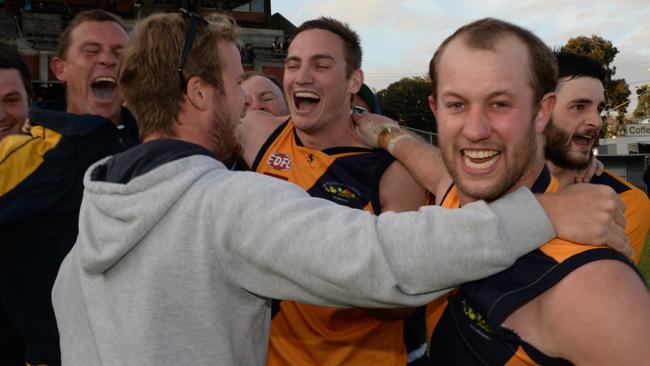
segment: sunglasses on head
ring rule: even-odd
[[[178,69],[177,69],[179,77],[181,90],[185,93],[187,86],[187,82],[183,76],[183,72],[188,56],[193,45],[197,27],[201,24],[208,24],[207,20],[201,16],[193,12],[188,11],[182,8],[179,11],[183,17],[188,17],[190,20],[185,36],[185,42],[182,50],[180,63]]]

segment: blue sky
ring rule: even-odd
[[[424,75],[431,56],[440,43],[457,28],[473,20],[489,16],[506,20],[525,27],[534,32],[551,47],[563,45],[569,38],[581,35],[589,36],[595,34],[613,42],[620,52],[613,63],[617,68],[616,78],[626,78],[634,97],[634,87],[650,83],[650,2],[646,0],[591,1],[561,0],[527,0],[511,1],[489,0],[459,0],[451,1],[429,0],[331,0],[327,1],[295,0],[271,0],[272,13],[279,12],[297,26],[304,21],[323,15],[333,17],[346,22],[360,34],[364,53],[363,66],[367,84],[376,89],[381,89],[403,77]]]

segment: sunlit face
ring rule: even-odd
[[[438,121],[440,147],[445,163],[465,202],[477,199],[494,200],[516,186],[534,182],[540,164],[535,164],[537,152],[536,134],[541,134],[546,122],[537,117],[537,110],[533,104],[533,91],[529,84],[528,53],[524,44],[512,36],[507,36],[497,41],[494,51],[472,48],[466,45],[462,37],[451,41],[446,47],[438,65],[437,99],[430,98],[430,105]]]
[[[118,23],[111,21],[87,21],[80,24],[71,32],[70,45],[63,59],[58,58],[53,64],[57,78],[66,83],[67,112],[77,114],[96,114],[114,121],[118,120],[121,104],[116,84],[117,70],[121,54],[128,41],[128,36],[126,32]]]
[[[213,117],[211,123],[211,134],[213,135],[214,147],[214,151],[218,159],[224,162],[230,162],[241,154],[241,146],[238,141],[235,134],[236,127],[244,113],[244,104],[245,96],[241,86],[244,72],[241,63],[239,51],[235,43],[227,41],[218,41],[217,45],[220,59],[223,64],[222,74],[223,88],[223,94],[216,91],[213,106]]]
[[[29,102],[27,95],[20,73],[17,69],[0,69],[0,141],[8,135],[20,133],[22,127],[28,115]]]
[[[545,134],[547,141],[545,150],[547,158],[556,165],[563,168],[576,170],[586,168],[590,163],[593,156],[593,149],[597,144],[600,130],[602,126],[601,113],[605,106],[603,85],[598,79],[590,77],[581,77],[573,78],[567,77],[561,79],[558,84],[556,105],[552,113],[552,118],[545,130]]]
[[[252,110],[264,110],[276,116],[284,116],[289,114],[287,103],[281,90],[277,85],[267,78],[262,76],[254,75],[243,81],[241,86],[248,98],[245,106],[247,111]]]
[[[285,63],[284,80],[284,87],[293,123],[298,129],[312,134],[326,128],[328,124],[338,120],[349,119],[351,95],[357,92],[363,81],[361,70],[356,70],[350,78],[346,78],[346,64],[343,39],[331,32],[319,29],[311,29],[298,34],[290,45]]]

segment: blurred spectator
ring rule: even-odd
[[[246,43],[243,50],[242,57],[242,63],[247,64],[253,64],[256,59],[256,56],[253,47],[251,43]]]
[[[282,53],[283,48],[283,44],[279,37],[277,35],[272,43],[272,49],[274,53]]]
[[[273,80],[274,78],[252,71],[245,74],[241,86],[247,96],[245,103],[245,107],[246,111],[253,110],[261,110],[266,111],[275,116],[285,116],[289,114],[287,103],[283,92],[280,86],[279,82]]]
[[[23,59],[15,47],[0,41],[0,140],[9,135],[20,133],[22,126],[27,118],[30,98],[32,94],[31,83],[31,79],[28,68]]]

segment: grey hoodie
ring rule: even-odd
[[[520,190],[492,204],[477,202],[456,211],[427,206],[416,212],[373,215],[309,196],[299,187],[258,173],[229,171],[216,159],[196,152],[196,146],[184,142],[150,142],[93,165],[85,175],[78,239],[59,270],[52,298],[61,338],[63,365],[265,365],[270,318],[270,297],[328,306],[395,307],[424,305],[460,283],[488,276],[511,265],[515,259],[554,237],[553,229],[540,206],[528,190]],[[127,172],[122,184],[104,181],[116,171]]]

